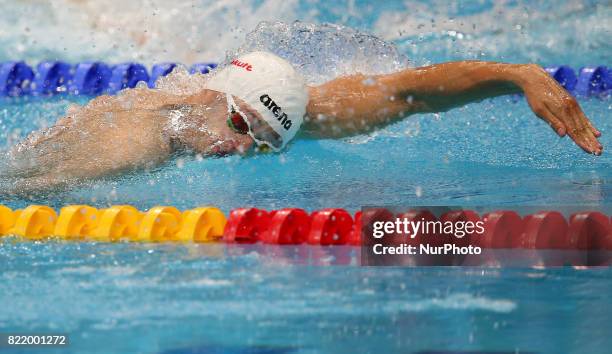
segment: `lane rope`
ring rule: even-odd
[[[118,205],[100,209],[85,205],[71,205],[63,207],[59,212],[45,205],[31,205],[23,209],[16,210],[0,205],[0,237],[12,235],[28,240],[42,240],[53,238],[76,241],[123,242],[193,242],[198,243],[217,242],[233,244],[257,244],[294,245],[305,244],[326,246],[341,245],[358,246],[362,244],[362,226],[373,220],[391,220],[397,216],[386,209],[359,211],[352,215],[344,209],[332,208],[317,210],[310,213],[303,209],[291,208],[269,211],[256,208],[240,208],[232,210],[227,218],[217,207],[207,206],[181,211],[171,206],[157,206],[143,212],[130,205]],[[512,210],[499,210],[480,215],[472,210],[456,210],[442,214],[439,218],[428,211],[419,210],[398,215],[412,220],[465,222],[483,221],[485,233],[474,240],[481,248],[500,249],[612,250],[612,221],[610,216],[596,211],[577,212],[567,217],[557,211],[547,210],[522,216]],[[469,242],[469,233],[461,242]]]
[[[88,95],[92,96],[104,94],[114,94],[122,89],[135,87],[140,82],[145,82],[149,87],[153,88],[157,79],[170,73],[179,64],[175,63],[165,63],[155,64],[150,71],[142,64],[131,62],[112,65],[99,61],[78,63],[73,65],[60,61],[45,61],[36,65],[34,69],[22,61],[0,62],[0,96],[8,96],[12,97],[29,95],[38,96],[49,96],[59,94],[82,95]],[[188,68],[191,74],[199,73],[206,74],[218,65],[215,63],[197,63]]]
[[[71,64],[61,61],[46,61],[38,63],[33,69],[23,61],[0,62],[0,96],[49,96],[58,94],[87,95],[114,94],[122,89],[135,87],[139,82],[144,82],[151,88],[155,88],[155,83],[158,78],[169,74],[179,63],[161,63],[153,65],[149,71],[144,65],[134,62],[129,62],[113,65],[99,61]],[[544,68],[553,77],[567,90],[578,97],[586,97],[590,96],[602,98],[612,96],[612,68],[604,65],[583,67],[576,70],[566,65]],[[206,74],[216,67],[216,63],[195,63],[189,68],[189,72]]]

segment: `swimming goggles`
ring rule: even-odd
[[[240,110],[239,106],[235,102],[231,94],[226,94],[229,115],[227,119],[228,126],[235,132],[239,134],[248,134],[258,146],[258,150],[262,152],[266,152],[270,150],[278,152],[282,145],[281,137],[264,120],[259,118],[254,114],[246,114]]]

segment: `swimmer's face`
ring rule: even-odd
[[[211,154],[224,155],[235,153],[247,153],[255,147],[256,143],[247,131],[253,134],[261,142],[268,142],[274,144],[279,147],[282,141],[281,138],[261,116],[257,111],[253,109],[243,101],[235,97],[232,98],[237,106],[232,108],[241,113],[237,116],[233,116],[228,110],[226,94],[214,91],[209,91],[210,97],[206,99],[207,103],[205,111],[205,115],[209,117],[206,124],[208,129],[213,132],[216,138],[211,143]],[[228,122],[228,118],[233,121],[232,117],[239,120],[248,120],[248,125],[243,121],[236,121],[233,127]]]
[[[259,113],[239,98],[234,97],[234,102],[238,105],[237,109],[242,113],[237,116],[233,114],[233,118],[241,118],[248,120],[248,126],[250,127],[250,131],[260,142],[264,142],[278,148],[282,145],[282,139],[279,134],[275,132],[269,124],[263,119]],[[244,125],[246,125],[245,121]]]
[[[211,144],[211,153],[218,155],[226,155],[236,153],[244,154],[253,148],[255,141],[247,134],[241,134],[233,130],[227,123],[227,117],[228,115],[226,102],[220,102],[222,103],[215,106],[214,118],[209,120],[208,125],[210,130],[214,132],[219,137]]]
[[[224,94],[212,91],[208,91],[198,98],[201,103],[197,105],[187,105],[189,111],[184,113],[185,116],[191,116],[190,122],[194,122],[191,126],[196,131],[191,138],[186,136],[182,139],[193,141],[198,146],[197,150],[209,155],[228,155],[238,153],[243,154],[251,150],[254,145],[253,139],[248,134],[240,134],[232,130],[226,123],[227,115],[227,102]]]

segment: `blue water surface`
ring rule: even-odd
[[[3,263],[0,285],[0,299],[3,304],[1,325],[4,331],[43,332],[62,332],[70,335],[70,346],[60,352],[225,353],[376,353],[387,352],[456,351],[566,353],[605,353],[612,343],[607,325],[611,314],[607,295],[612,289],[610,268],[582,270],[559,268],[546,270],[453,268],[371,268],[354,266],[356,248],[289,247],[261,246],[101,244],[44,242],[30,243],[8,240],[0,244],[0,259]]]
[[[58,332],[70,335],[69,347],[40,349],[44,353],[404,353],[458,352],[607,353],[612,346],[609,323],[612,313],[610,269],[569,269],[371,268],[357,266],[356,250],[349,248],[142,244],[103,244],[50,241],[29,243],[6,236],[0,243],[0,332]],[[83,203],[100,207],[129,203],[141,209],[167,204],[183,208],[214,204],[226,212],[236,207],[253,206],[268,208],[300,207],[309,210],[337,206],[353,211],[372,204],[538,206],[576,205],[591,208],[609,206],[612,199],[612,156],[608,150],[600,157],[585,154],[568,139],[561,139],[531,113],[523,98],[501,97],[440,114],[416,115],[372,135],[339,140],[297,140],[282,154],[200,160],[189,157],[171,162],[158,170],[90,184],[57,195],[0,200],[0,204],[16,208],[37,202],[57,207]],[[611,6],[604,2],[437,1],[335,2],[297,1],[293,16],[316,22],[334,22],[377,33],[396,44],[416,65],[463,58],[580,66],[606,63],[612,53],[609,43]],[[6,147],[29,132],[53,123],[71,103],[84,103],[88,98],[61,97],[7,99],[0,101],[0,146]],[[611,99],[580,98],[581,107],[603,134],[600,140],[606,149],[612,149]],[[82,52],[37,50],[36,43],[26,42],[23,54],[34,62],[49,54],[71,61],[82,59]],[[244,1],[250,6],[266,6],[271,14],[283,7],[272,1]],[[13,60],[17,52],[0,49],[0,58]],[[16,46],[17,39],[1,34],[0,40]],[[15,18],[1,19],[13,27]],[[13,352],[33,352],[32,347]]]

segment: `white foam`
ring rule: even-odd
[[[48,2],[17,2],[5,0],[0,2],[0,6],[3,10],[0,16],[0,43],[6,53],[13,53],[18,58],[28,58],[35,61],[52,58],[68,59],[72,61],[81,60],[101,59],[112,62],[135,60],[148,64],[165,61],[176,61],[188,64],[205,60],[215,60],[222,57],[226,50],[238,47],[241,43],[245,31],[251,30],[262,20],[278,20],[293,21],[296,16],[297,0],[268,0],[256,1],[242,0],[210,1],[179,1],[145,0],[126,1],[120,0],[98,1],[82,1],[60,0]]]
[[[416,58],[418,64],[454,58],[479,58],[484,54],[500,60],[505,58],[534,61],[553,58],[566,63],[578,53],[587,53],[595,63],[604,62],[610,57],[609,43],[611,6],[605,3],[555,2],[545,3],[510,0],[485,3],[476,12],[469,8],[475,5],[440,0],[429,3],[408,1],[390,6],[371,6],[355,7],[353,3],[333,4],[302,3],[297,0],[229,0],[221,2],[212,0],[191,1],[135,0],[82,1],[60,0],[49,2],[0,0],[3,11],[0,15],[0,59],[27,59],[33,62],[55,58],[72,61],[98,59],[114,62],[135,60],[148,64],[165,61],[181,62],[187,64],[203,61],[218,61],[229,51],[235,51],[243,44],[244,36],[262,21],[280,21],[290,23],[297,19],[308,22],[333,21],[338,24],[358,25],[362,29],[402,45],[400,49]]]

